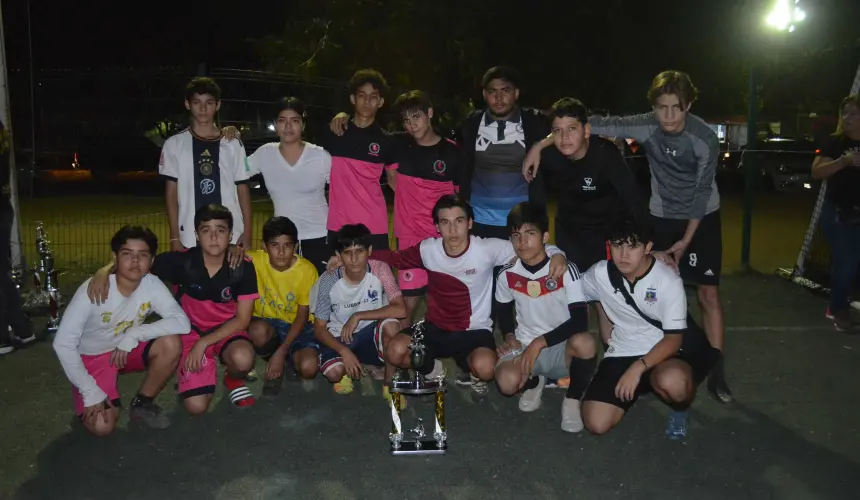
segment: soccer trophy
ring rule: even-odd
[[[33,269],[34,284],[35,288],[33,292],[26,301],[25,308],[34,308],[47,309],[49,317],[46,329],[50,333],[56,332],[59,326],[59,313],[61,298],[59,290],[58,273],[54,263],[54,258],[45,232],[43,223],[39,221],[36,231],[36,247],[39,258],[38,266]]]
[[[419,370],[425,359],[424,330],[424,320],[411,326],[411,341],[409,346],[411,353],[411,375],[403,376],[401,370],[393,377],[391,391],[392,430],[389,436],[392,455],[416,455],[443,454],[447,452],[447,436],[445,420],[445,394],[447,387],[444,374],[434,379],[427,379]],[[428,436],[420,417],[415,428],[406,430],[410,438],[405,438],[401,419],[400,398],[407,395],[419,396],[435,394],[435,428],[433,434]]]

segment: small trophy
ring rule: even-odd
[[[36,231],[36,247],[39,258],[38,266],[33,269],[34,291],[27,299],[24,308],[29,309],[47,309],[48,315],[47,332],[52,333],[57,331],[60,322],[59,313],[61,298],[58,280],[58,272],[54,263],[54,258],[45,232],[43,223],[39,221]]]
[[[393,377],[391,391],[392,430],[389,436],[392,455],[414,455],[445,454],[447,450],[447,436],[445,420],[445,394],[447,387],[444,375],[429,380],[418,371],[425,361],[424,329],[424,320],[411,326],[411,341],[409,346],[411,353],[411,376],[403,377],[400,371]],[[406,395],[428,395],[435,394],[435,429],[431,437],[427,435],[421,417],[415,428],[407,430],[408,438],[404,437],[401,418],[400,398]]]

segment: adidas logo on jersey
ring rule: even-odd
[[[714,276],[713,270],[709,269],[704,273],[706,277],[707,276]]]

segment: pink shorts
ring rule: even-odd
[[[239,340],[251,341],[246,332],[238,332],[207,348],[204,358],[202,369],[197,372],[190,372],[185,370],[185,363],[187,358],[200,336],[192,330],[189,334],[182,335],[182,353],[177,370],[177,383],[179,396],[184,399],[194,396],[214,393],[217,385],[217,364],[216,359],[223,361],[221,354],[226,347],[233,342]]]
[[[117,381],[119,373],[129,373],[145,371],[147,366],[149,350],[156,339],[145,342],[141,342],[128,354],[125,366],[121,370],[110,363],[112,352],[96,355],[80,355],[87,371],[95,380],[99,388],[104,392],[115,407],[120,407],[121,403],[117,385]],[[73,399],[77,415],[82,415],[85,408],[83,398],[77,388],[73,388]]]
[[[426,271],[422,269],[406,269],[404,270],[398,270],[398,276],[399,286],[404,296],[421,296],[425,293],[428,282],[428,276]],[[398,249],[403,250],[410,247],[418,245],[425,238],[398,238]]]

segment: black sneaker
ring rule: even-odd
[[[733,400],[733,396],[731,390],[729,389],[725,380],[724,369],[724,359],[721,355],[708,377],[706,388],[708,392],[714,399],[723,404],[730,404]]]
[[[154,403],[147,403],[131,407],[129,414],[132,421],[142,421],[152,428],[161,430],[166,429],[170,426],[170,421],[159,406]]]

